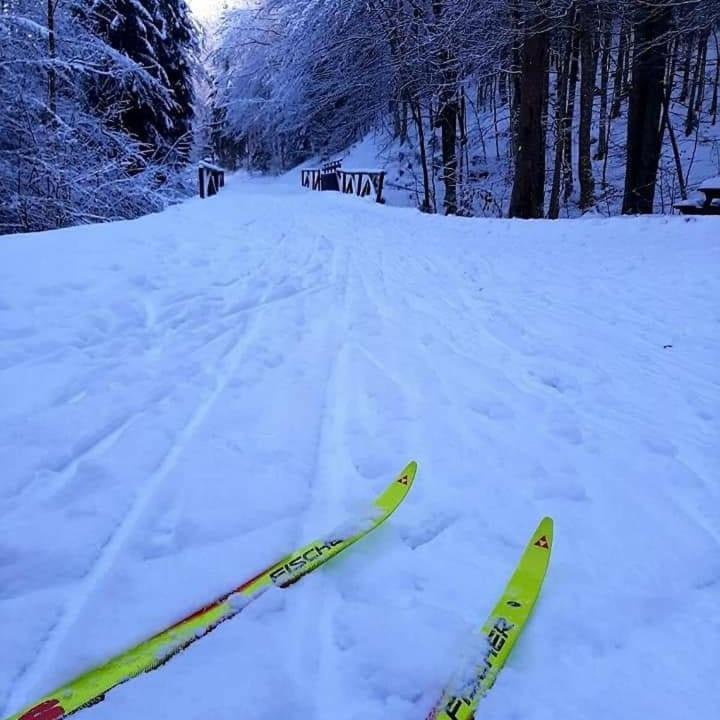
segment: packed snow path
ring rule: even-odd
[[[118,688],[82,718],[423,720],[452,673],[472,629],[484,621],[541,515],[555,517],[557,545],[536,614],[479,715],[492,720],[720,717],[717,665],[720,654],[720,360],[719,222],[709,219],[656,218],[546,222],[451,220],[297,188],[296,181],[235,178],[221,195],[138,221],[0,239],[0,717],[193,610],[368,502],[410,458],[420,462],[417,484],[407,502],[386,526],[325,569],[285,592],[271,593],[161,669]]]

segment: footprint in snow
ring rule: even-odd
[[[409,529],[403,533],[403,539],[408,546],[414,550],[433,541],[454,524],[458,519],[457,514],[444,513],[440,513],[431,517],[428,521],[418,525],[415,530]]]
[[[553,412],[548,423],[548,429],[554,435],[573,445],[581,445],[584,441],[584,436],[574,412],[570,410],[558,409]]]
[[[546,371],[540,371],[530,370],[529,373],[532,378],[543,385],[561,394],[567,393],[571,391],[577,391],[579,386],[576,380],[571,378],[563,377],[558,373]]]
[[[470,410],[491,420],[508,420],[516,416],[514,412],[506,403],[496,399],[480,396],[475,396],[468,399],[468,406]]]
[[[580,502],[588,502],[590,499],[586,489],[572,472],[564,473],[555,471],[542,477],[536,478],[536,483],[533,491],[533,495],[536,500],[563,500],[575,503]]]
[[[678,452],[678,448],[673,443],[663,436],[658,434],[646,434],[643,441],[647,449],[656,454],[667,457],[675,457]]]

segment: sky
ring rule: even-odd
[[[204,20],[212,19],[220,10],[222,5],[222,0],[188,0],[188,2],[195,14],[199,19]]]

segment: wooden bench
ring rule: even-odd
[[[715,177],[705,181],[699,186],[698,190],[705,195],[705,200],[684,200],[674,205],[682,214],[689,215],[720,215],[720,177]]]

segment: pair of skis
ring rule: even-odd
[[[374,502],[371,514],[352,526],[346,526],[289,554],[240,586],[154,636],[78,677],[7,720],[59,720],[103,700],[107,692],[141,674],[158,668],[191,644],[240,612],[251,602],[273,587],[286,588],[324,564],[381,525],[401,504],[414,482],[417,465],[412,461]],[[480,700],[491,687],[524,626],[540,591],[549,560],[552,543],[552,521],[545,517],[534,534],[500,600],[480,632],[487,638],[487,647],[478,663],[474,663],[468,678],[452,682],[440,703],[428,716],[428,720],[471,720]]]

